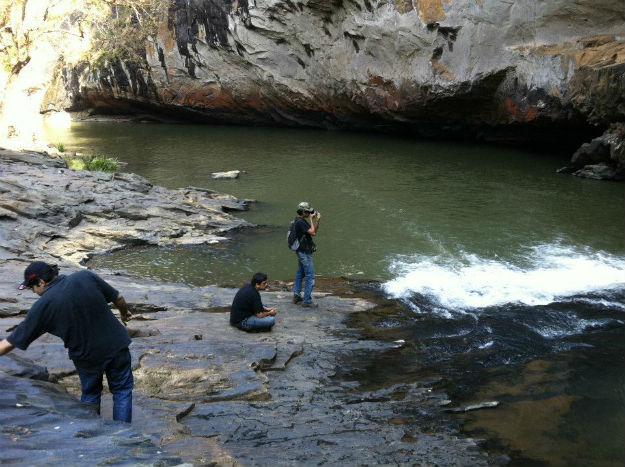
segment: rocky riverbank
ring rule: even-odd
[[[318,293],[319,309],[306,311],[290,303],[287,285],[273,284],[273,290],[263,294],[266,303],[279,309],[278,323],[271,333],[245,333],[229,327],[227,311],[235,290],[210,286],[198,287],[133,278],[117,271],[97,271],[123,293],[136,317],[128,323],[136,378],[134,423],[129,426],[110,421],[110,398],[105,396],[102,419],[78,402],[79,382],[60,340],[46,334],[24,352],[17,350],[0,359],[0,462],[13,465],[325,465],[489,465],[506,459],[489,459],[477,440],[460,438],[456,423],[442,412],[449,402],[444,394],[431,390],[435,381],[397,383],[373,392],[361,388],[358,383],[341,377],[359,366],[359,357],[402,344],[363,339],[343,323],[351,313],[371,310],[376,304],[356,294],[346,298],[327,291]],[[135,244],[191,244],[219,241],[232,229],[250,226],[223,211],[245,207],[241,200],[200,189],[164,190],[135,175],[77,172],[65,169],[63,161],[36,154],[0,151],[0,239],[0,314],[3,336],[19,323],[37,296],[15,288],[27,263],[35,258],[58,262],[65,274],[77,269],[91,255]]]

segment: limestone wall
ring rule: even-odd
[[[623,103],[625,55],[625,13],[621,0],[536,2],[411,0],[279,1],[175,0],[156,37],[147,44],[148,71],[131,70],[118,63],[103,71],[83,70],[74,102],[76,108],[103,108],[122,104],[118,100],[153,104],[157,108],[174,108],[207,120],[337,127],[368,127],[389,125],[425,133],[445,129],[474,131],[477,127],[517,124],[589,121],[603,125],[625,117]]]

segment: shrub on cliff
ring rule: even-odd
[[[119,60],[137,64],[145,64],[145,44],[149,37],[155,37],[159,25],[167,11],[170,3],[166,0],[91,0],[93,4],[101,7],[105,5],[110,9],[108,15],[100,15],[92,21],[93,34],[91,42],[91,46],[86,58],[91,65],[98,68]]]

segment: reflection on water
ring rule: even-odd
[[[262,226],[253,233],[239,232],[226,244],[183,248],[142,248],[94,258],[93,266],[126,270],[139,275],[200,285],[209,284],[236,285],[248,280],[252,273],[261,269],[273,279],[292,279],[295,266],[294,254],[286,248],[285,234],[298,202],[306,199],[323,213],[316,257],[316,272],[324,276],[376,279],[393,301],[352,319],[364,336],[379,339],[405,339],[406,346],[376,355],[357,355],[359,371],[341,377],[358,379],[365,388],[437,377],[456,403],[500,400],[499,408],[472,412],[465,428],[476,436],[488,435],[492,448],[512,452],[515,465],[590,466],[624,465],[625,403],[625,237],[625,200],[621,184],[584,180],[554,173],[568,161],[566,157],[467,144],[444,144],[373,135],[333,133],[317,131],[239,128],[180,125],[107,124],[76,124],[66,132],[48,136],[71,149],[116,156],[128,164],[127,170],[147,177],[151,182],[174,188],[192,185],[259,200],[243,217]],[[211,171],[245,170],[238,180],[211,180]]]
[[[523,366],[502,366],[489,371],[484,382],[473,396],[477,400],[499,400],[501,404],[496,411],[483,410],[470,413],[465,428],[475,436],[487,436],[496,433],[499,446],[535,461],[526,465],[542,465],[576,467],[593,467],[622,466],[625,457],[625,409],[623,405],[625,386],[625,357],[622,352],[622,343],[625,339],[625,334],[622,329],[589,338],[594,341],[601,338],[603,350],[599,350],[594,346],[588,346],[573,352],[566,352],[530,362]]]

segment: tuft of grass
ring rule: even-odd
[[[57,143],[56,146],[57,150],[62,153],[64,153],[66,149],[64,144],[62,143]]]
[[[98,156],[74,156],[76,157],[66,156],[64,158],[69,169],[76,170],[103,171],[101,172],[115,172],[119,170],[119,161],[115,158],[110,158]]]
[[[77,157],[75,158],[67,158],[66,161],[68,168],[72,170],[86,170],[87,166],[83,158]]]
[[[93,171],[112,172],[116,172],[119,168],[119,164],[118,160],[114,158],[98,157],[94,157],[88,162],[87,166],[89,170]]]

